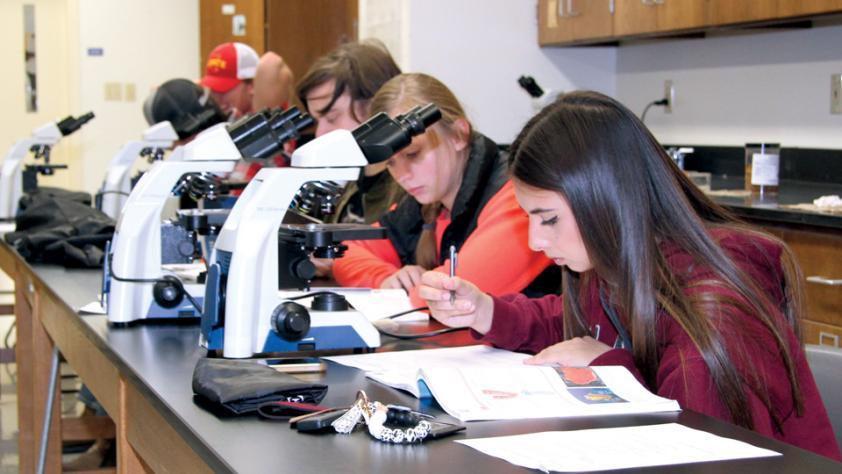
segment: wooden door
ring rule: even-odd
[[[200,45],[201,51],[199,71],[204,75],[205,63],[211,51],[220,44],[227,42],[240,42],[250,45],[260,56],[265,50],[265,31],[264,0],[200,0]]]
[[[358,40],[358,0],[266,0],[266,49],[280,54],[292,70],[297,80],[303,76],[314,61],[343,43]]]

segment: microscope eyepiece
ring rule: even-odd
[[[95,116],[93,112],[88,112],[76,118],[69,116],[56,123],[56,125],[64,137],[76,131],[83,125],[89,121]]]
[[[277,135],[277,139],[282,143],[298,137],[301,131],[309,127],[315,123],[314,119],[308,114],[301,112],[297,107],[291,107],[285,111],[274,114],[270,121],[270,125]]]
[[[441,111],[435,104],[431,103],[423,107],[417,106],[406,113],[398,116],[395,120],[401,123],[403,123],[413,131],[413,135],[423,133],[425,129],[437,121],[441,118]]]
[[[359,146],[369,163],[378,163],[386,160],[396,153],[410,144],[413,137],[422,133],[430,126],[441,118],[441,111],[435,104],[431,103],[424,106],[418,106],[405,113],[392,119],[382,112],[372,117],[353,131],[352,133]]]
[[[313,118],[294,107],[285,111],[275,110],[266,110],[245,117],[229,126],[227,130],[233,141],[245,159],[267,159],[275,155],[281,150],[284,143],[299,136],[300,131],[310,126],[313,122]]]

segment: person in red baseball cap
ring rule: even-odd
[[[206,65],[204,77],[200,80],[200,84],[210,89],[213,99],[230,118],[238,118],[253,111],[252,102],[254,91],[253,79],[255,78],[259,57],[253,48],[245,44],[237,42],[230,42],[219,45],[210,53]]]

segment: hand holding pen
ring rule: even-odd
[[[426,271],[421,278],[421,283],[418,287],[418,295],[425,300],[432,316],[446,326],[455,327],[469,327],[483,334],[490,330],[494,304],[492,297],[482,291],[474,284],[461,278],[450,278],[447,273],[439,271]],[[458,299],[454,298],[458,293]]]

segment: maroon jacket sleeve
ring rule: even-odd
[[[531,299],[521,294],[512,294],[494,298],[494,312],[491,330],[480,339],[500,348],[516,351],[535,353],[548,346],[563,340],[563,331],[562,314],[563,300],[561,296],[549,295],[536,299]]]

